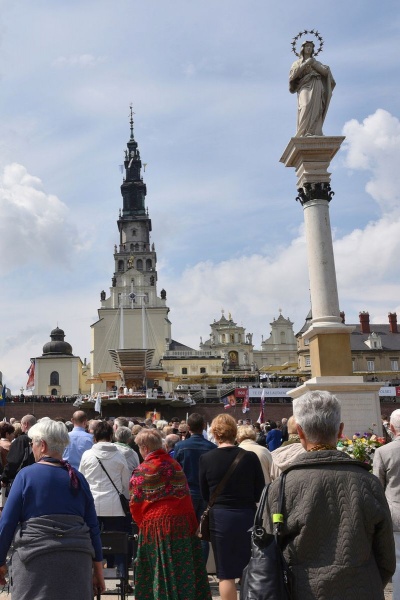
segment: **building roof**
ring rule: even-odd
[[[180,351],[178,350],[187,351],[195,351],[194,349],[183,344],[175,340],[171,340],[170,344],[169,345],[169,350],[172,351]]]
[[[370,333],[362,333],[360,323],[354,324],[345,324],[354,329],[350,336],[351,351],[366,351],[370,350],[372,352],[387,351],[400,352],[400,333],[391,333],[389,324],[379,324],[369,323]],[[381,337],[382,348],[371,348],[366,344],[372,332]],[[309,329],[312,321],[312,311],[310,310],[307,316],[304,324],[295,337],[299,337]]]
[[[366,343],[370,336],[373,332],[381,337],[383,351],[393,351],[400,352],[400,333],[391,333],[389,324],[376,324],[370,323],[369,327],[371,332],[370,334],[366,333],[361,333],[361,328],[360,324],[350,326],[355,328],[350,337],[351,349],[353,351],[361,351],[370,350]],[[371,352],[379,351],[380,349],[371,348]]]

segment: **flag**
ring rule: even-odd
[[[0,401],[0,406],[5,406],[7,394],[7,389],[5,383],[4,386],[2,388],[2,393]]]
[[[261,398],[260,408],[260,412],[259,416],[257,420],[258,423],[264,423],[265,421],[264,411],[265,397],[265,388],[263,388]]]
[[[26,389],[29,390],[34,389],[35,385],[35,359],[31,359],[31,363],[29,368],[27,372],[28,376],[28,380],[26,384]]]
[[[157,412],[156,408],[154,408],[152,416],[152,418],[153,424],[157,419]]]
[[[96,410],[94,411],[101,414],[101,396],[99,392],[97,395],[97,396],[94,409]]]
[[[250,411],[249,402],[249,388],[246,388],[245,398],[244,396],[242,411],[244,414]]]
[[[225,396],[225,397],[220,400],[222,401],[224,405],[224,409],[229,409],[231,405],[230,404],[228,399],[229,398]]]

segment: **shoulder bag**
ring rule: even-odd
[[[119,497],[122,508],[126,516],[131,516],[130,510],[129,501],[124,495],[123,493],[120,493],[118,489],[109,475],[107,471],[102,463],[98,457],[96,457],[101,467],[106,474],[108,478],[117,492]]]
[[[240,600],[290,600],[290,572],[282,552],[279,539],[280,529],[283,522],[282,507],[283,507],[284,489],[286,473],[282,473],[280,481],[278,508],[278,513],[273,515],[274,534],[268,534],[263,526],[263,515],[265,508],[270,484],[264,488],[256,514],[251,536],[252,549],[250,562],[244,570],[241,581]]]
[[[246,451],[241,449],[233,461],[225,475],[215,489],[206,509],[203,513],[200,519],[199,525],[195,534],[203,541],[211,542],[210,529],[209,516],[209,512],[216,500],[223,490],[228,480],[243,456],[245,455]]]

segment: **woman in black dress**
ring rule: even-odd
[[[249,530],[253,526],[256,506],[264,486],[264,478],[260,462],[256,454],[252,452],[245,452],[214,504],[210,512],[210,523],[211,539],[216,565],[221,600],[237,600],[235,579],[241,578],[243,569],[249,563],[251,548],[251,540]],[[208,502],[218,484],[222,479],[238,454],[243,451],[235,445],[237,430],[236,422],[229,414],[221,414],[214,419],[211,426],[211,432],[219,447],[200,456],[200,485],[203,498]]]

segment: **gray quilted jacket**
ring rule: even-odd
[[[282,531],[282,547],[292,575],[293,600],[384,600],[383,589],[395,570],[395,553],[390,513],[383,489],[378,479],[370,473],[365,465],[336,450],[322,450],[315,452],[308,452],[299,456],[288,471],[286,477],[283,513],[285,520]],[[272,533],[272,513],[277,512],[280,477],[270,485],[264,523],[268,531]]]

